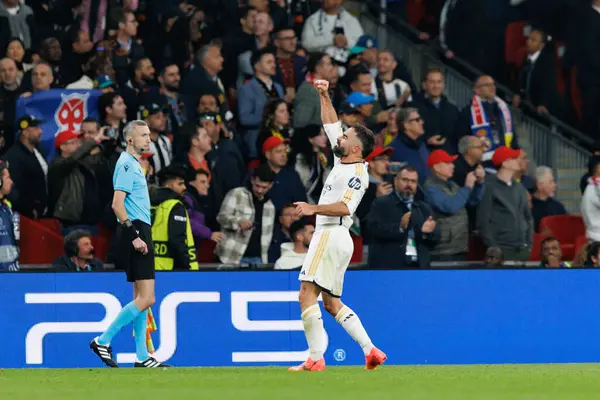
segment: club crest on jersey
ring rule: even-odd
[[[67,95],[61,94],[61,103],[57,108],[55,114],[55,121],[58,128],[56,135],[57,134],[63,131],[71,131],[78,132],[83,121],[87,116],[87,105],[89,94],[73,93],[74,94]]]
[[[357,190],[360,190],[361,186],[361,184],[360,179],[356,177],[353,177],[349,180],[348,185],[351,189]]]

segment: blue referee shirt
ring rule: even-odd
[[[148,186],[141,165],[135,157],[127,152],[123,152],[118,159],[113,177],[113,182],[114,190],[122,191],[127,193],[124,202],[125,209],[129,218],[131,221],[138,220],[151,225],[150,202]]]

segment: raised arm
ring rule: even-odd
[[[325,132],[333,149],[337,144],[337,140],[343,133],[343,131],[334,108],[329,97],[328,90],[329,83],[324,80],[317,80],[313,83],[319,94],[321,109],[321,118]]]

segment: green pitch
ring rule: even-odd
[[[575,365],[426,366],[418,367],[399,367],[385,366],[375,371],[365,371],[361,368],[347,367],[332,368],[320,373],[290,373],[284,368],[180,368],[168,370],[99,369],[47,370],[34,369],[24,370],[0,370],[0,399],[21,400],[101,400],[142,400],[233,399],[238,400],[291,399],[307,400],[316,399],[339,400],[360,399],[422,399],[426,400],[507,399],[570,399],[600,399],[600,365],[594,364]]]

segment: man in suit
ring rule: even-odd
[[[259,127],[263,117],[265,105],[271,100],[275,98],[284,98],[284,92],[282,86],[273,80],[276,73],[276,65],[275,56],[269,49],[265,49],[255,52],[252,56],[252,63],[255,73],[254,77],[240,88],[238,102],[239,118],[244,130],[244,138],[248,147],[249,157],[253,159],[258,157],[257,142]]]
[[[536,108],[540,114],[546,114],[551,113],[556,115],[560,110],[556,85],[556,71],[552,49],[546,49],[547,35],[542,31],[537,29],[530,32],[527,42],[527,50],[528,54],[525,63],[519,71],[518,89],[519,95],[515,95],[513,102],[513,106],[518,107],[521,99],[529,100]]]
[[[373,269],[413,267],[414,268],[429,268],[431,258],[430,251],[436,246],[440,239],[440,233],[432,216],[432,210],[425,202],[415,199],[419,180],[417,170],[409,166],[403,166],[394,179],[395,192],[375,199],[368,217],[368,222],[371,239],[368,260],[369,267]]]

